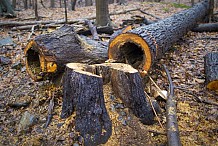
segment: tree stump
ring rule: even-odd
[[[76,130],[80,132],[80,133],[84,138],[84,144],[87,146],[93,145],[97,145],[102,143],[106,143],[112,132],[112,125],[104,103],[103,86],[103,82],[102,77],[86,71],[91,66],[81,64],[73,63],[69,63],[66,68],[63,93],[64,95],[63,100],[62,113],[60,117],[65,118],[71,115],[76,110],[76,115],[75,126]]]
[[[149,25],[136,28],[116,36],[116,37],[111,39],[109,45],[108,54],[110,59],[116,60],[118,62],[124,62],[129,64],[140,71],[143,76],[146,72],[150,69],[152,65],[156,60],[161,58],[164,54],[171,46],[171,45],[177,41],[190,30],[195,27],[196,23],[204,18],[204,16],[208,13],[209,9],[209,4],[207,0],[206,0],[197,4],[193,7],[189,9],[180,12],[170,17]]]
[[[85,139],[85,145],[96,145],[101,143],[105,143],[111,135],[111,122],[105,107],[104,101],[103,90],[103,85],[111,82],[112,86],[112,90],[114,91],[116,97],[121,99],[126,106],[126,107],[130,108],[135,116],[139,118],[142,123],[147,124],[152,124],[154,121],[154,114],[150,105],[145,96],[144,89],[142,84],[142,80],[138,71],[127,64],[119,63],[108,63],[89,65],[77,63],[68,63],[66,69],[64,78],[63,97],[63,101],[61,117],[66,118],[70,116],[75,110],[76,114],[76,120],[75,124],[76,128]]]
[[[101,63],[107,60],[107,45],[103,42],[95,41],[91,41],[85,37],[77,35],[72,26],[66,25],[57,30],[51,33],[37,36],[37,37],[29,42],[24,50],[26,58],[26,65],[27,71],[31,78],[36,81],[41,80],[50,75],[58,74],[63,71],[66,63],[74,62],[78,62],[91,64],[96,63]]]
[[[206,79],[206,87],[211,90],[218,90],[218,52],[213,52],[211,53],[207,53],[209,54],[205,55],[204,59],[204,63],[206,64],[204,64]]]

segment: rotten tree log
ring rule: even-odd
[[[218,52],[213,52],[211,53],[207,53],[209,54],[205,55],[204,60],[204,65],[206,80],[206,87],[211,90],[218,90]]]
[[[118,63],[108,63],[89,65],[78,63],[68,63],[66,69],[64,78],[63,97],[63,101],[61,117],[66,118],[70,116],[75,110],[76,114],[76,124],[75,122],[76,130],[84,137],[85,141],[85,145],[96,145],[101,143],[105,143],[108,139],[111,133],[111,122],[105,108],[103,92],[103,85],[111,82],[112,86],[112,90],[114,91],[116,97],[121,99],[126,107],[130,108],[135,116],[139,118],[142,123],[147,124],[152,124],[154,121],[154,114],[150,105],[145,95],[141,77],[139,72],[128,64]]]
[[[25,48],[24,51],[26,58],[26,64],[27,72],[33,80],[37,81],[45,78],[51,75],[57,74],[64,71],[65,64],[71,62],[78,62],[91,64],[96,63],[101,63],[107,60],[107,44],[102,42],[92,41],[85,37],[77,35],[74,30],[72,26],[66,25],[57,30],[51,33],[37,36],[37,37],[29,42]]]
[[[218,23],[208,23],[204,24],[200,24],[196,27],[192,29],[192,31],[197,32],[218,32]]]
[[[184,35],[190,30],[195,27],[197,21],[202,20],[207,13],[209,9],[209,5],[208,1],[202,1],[191,8],[180,12],[168,18],[161,20],[156,23],[146,26],[142,26],[121,34],[111,39],[109,43],[109,47],[108,51],[109,59],[115,60],[117,62],[124,62],[129,64],[140,71],[142,75],[146,74],[156,60],[161,58],[168,49],[180,38]]]

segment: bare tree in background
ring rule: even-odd
[[[54,0],[50,0],[50,8],[54,8],[55,6],[55,1]]]
[[[109,0],[109,4],[113,4],[115,1],[116,0]]]
[[[24,9],[28,9],[28,1],[26,0],[22,1],[24,2]]]
[[[92,6],[93,4],[92,0],[85,0],[85,6]]]
[[[12,0],[12,5],[14,10],[16,7],[16,0]]]
[[[34,2],[34,6],[35,10],[34,8],[35,12],[35,18],[38,22],[39,19],[38,12],[38,7],[37,0],[35,0]]]
[[[110,25],[109,11],[108,6],[108,0],[96,0],[96,21],[97,25],[102,26]]]
[[[75,8],[77,0],[71,0],[71,10],[74,11],[75,11]]]
[[[3,16],[12,17],[16,17],[16,16],[13,9],[10,1],[8,0],[0,0],[0,16],[5,15]]]

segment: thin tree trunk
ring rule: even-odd
[[[24,0],[24,9],[28,9],[28,1],[26,0]]]
[[[75,11],[75,8],[77,0],[71,0],[71,10],[74,11]]]
[[[16,0],[12,0],[12,5],[14,10],[16,7]]]
[[[110,25],[109,13],[108,4],[108,0],[96,0],[96,21],[97,25],[102,26]]]
[[[67,16],[67,5],[66,0],[64,0],[65,13],[65,23],[66,25],[68,20],[66,19],[68,19]]]
[[[35,0],[35,7],[34,5],[35,9],[35,17],[37,21],[39,20],[38,11],[38,7],[37,0]]]
[[[92,6],[93,4],[92,0],[85,0],[85,6]]]
[[[50,0],[50,8],[54,8],[55,6],[55,1],[54,0]]]

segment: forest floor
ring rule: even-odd
[[[34,145],[38,146],[43,145],[82,145],[82,139],[74,128],[74,115],[66,119],[61,119],[60,117],[62,102],[62,92],[61,88],[52,87],[50,81],[35,82],[26,74],[24,48],[29,40],[27,38],[54,31],[50,29],[35,30],[33,35],[30,31],[11,31],[8,27],[0,28],[0,40],[7,37],[12,38],[12,42],[6,45],[0,46],[0,56],[2,59],[0,63],[0,145],[25,145]],[[218,145],[218,93],[209,91],[205,88],[204,57],[207,53],[218,51],[218,40],[213,38],[218,38],[218,33],[198,33],[190,32],[185,36],[179,40],[177,44],[161,59],[157,65],[166,64],[171,74],[173,82],[179,89],[175,89],[175,95],[177,99],[177,112],[181,141],[183,145]],[[104,89],[105,91],[105,100],[106,106],[112,120],[113,126],[112,136],[105,145],[111,146],[138,145],[136,146],[155,145],[166,145],[167,141],[166,130],[162,128],[157,121],[152,125],[144,125],[135,117],[131,113],[127,108],[123,107],[119,99],[111,99],[111,94],[110,85],[106,85]],[[161,18],[165,18],[184,9],[169,3],[161,3],[131,2],[127,5],[110,5],[110,12],[115,12],[125,10],[132,8],[139,8],[156,16]],[[55,20],[64,18],[64,10],[61,8],[49,9],[39,8],[39,15],[44,20]],[[77,8],[76,11],[68,11],[68,19],[76,19],[95,16],[95,6]],[[118,26],[122,23],[122,20],[131,18],[131,16],[139,15],[151,20],[156,20],[153,17],[143,14],[138,11],[133,11],[125,14],[115,15],[111,16],[112,22]],[[163,90],[168,90],[168,81],[165,74],[162,70],[155,69],[152,75],[159,87]],[[10,19],[0,18],[0,21],[29,21],[34,19],[34,10],[17,11],[17,18]],[[48,127],[44,128],[48,114],[48,108],[49,102],[54,94],[54,106],[53,119]],[[162,112],[159,116],[161,124],[166,125],[165,108],[165,101],[159,100]],[[21,118],[28,114],[32,122],[26,128]],[[21,102],[27,107],[18,108],[14,107]]]

